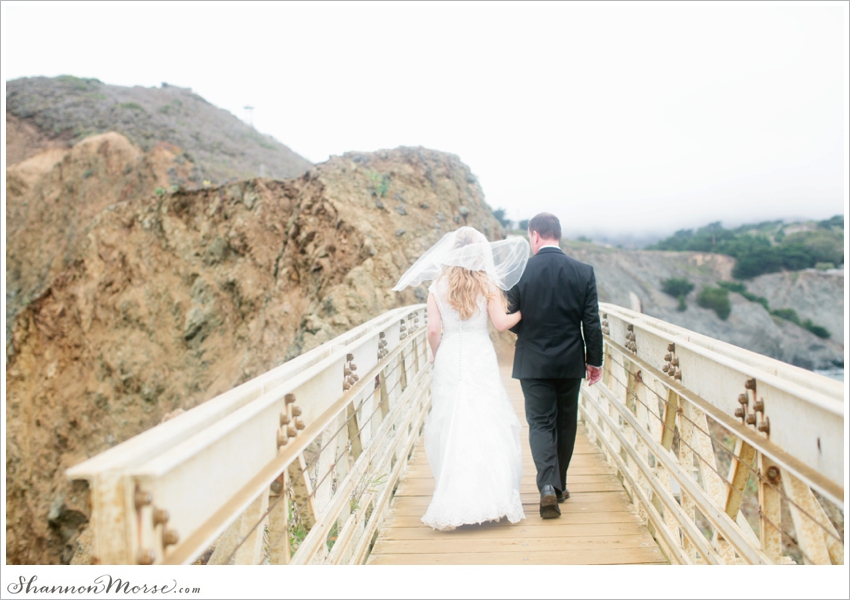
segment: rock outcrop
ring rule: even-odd
[[[415,258],[448,231],[468,223],[495,240],[503,235],[473,174],[454,156],[417,147],[369,154],[353,153],[331,159],[298,178],[284,181],[253,179],[195,191],[148,192],[158,179],[150,157],[115,133],[73,149],[17,196],[36,199],[13,217],[27,223],[27,209],[45,223],[74,219],[75,237],[45,260],[28,301],[12,319],[7,368],[7,559],[11,564],[72,562],[88,512],[83,491],[64,480],[65,469],[153,426],[174,410],[191,408],[391,308],[426,299],[424,286],[398,294],[390,289]],[[74,186],[109,185],[98,205],[63,190],[69,175],[86,166],[94,173]],[[18,264],[37,260],[37,244],[49,244],[51,235],[27,243],[9,235],[25,247],[9,247]],[[17,166],[10,185],[25,178],[23,165]],[[15,282],[26,280],[24,267]],[[74,198],[70,208],[60,200]],[[121,196],[130,183],[133,193]]]
[[[53,78],[41,77],[15,79],[6,83],[7,129],[7,166],[18,163],[46,147],[59,144],[67,147],[89,136],[111,132],[121,133],[146,153],[161,141],[181,148],[185,159],[194,163],[194,169],[185,174],[172,173],[170,184],[198,188],[206,178],[214,184],[230,179],[243,179],[257,176],[284,179],[298,176],[310,168],[311,163],[274,138],[260,133],[227,111],[216,107],[188,89],[164,83],[159,87],[146,88],[141,86],[126,87],[104,84],[96,79],[84,79],[66,75]]]
[[[727,320],[721,320],[713,310],[698,307],[695,298],[703,286],[716,286],[718,281],[732,281],[733,258],[721,255],[690,252],[639,251],[602,247],[594,243],[564,242],[565,251],[576,258],[594,266],[601,301],[631,307],[630,293],[637,295],[644,313],[708,336],[808,369],[826,369],[843,365],[843,294],[844,278],[843,271],[822,272],[813,270],[763,275],[745,283],[749,292],[766,297],[772,309],[794,308],[802,321],[807,318],[827,328],[832,334],[830,339],[819,338],[799,325],[773,316],[759,303],[750,301],[735,292],[730,293],[731,313]],[[662,292],[662,281],[672,277],[689,279],[696,287],[687,297],[687,310],[677,311],[678,300]]]

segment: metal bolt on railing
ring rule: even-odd
[[[778,467],[774,466],[770,466],[767,470],[766,475],[768,479],[771,483],[777,483],[780,479],[780,471]]]
[[[153,519],[154,526],[163,525],[167,523],[170,517],[169,513],[167,510],[159,508],[154,508]]]
[[[147,492],[137,489],[134,495],[134,502],[136,510],[140,510],[142,507],[150,505],[153,501],[153,497],[151,493]]]
[[[162,541],[164,546],[172,545],[176,545],[179,541],[179,535],[175,529],[164,530],[162,537]]]
[[[288,438],[286,428],[282,428],[277,431],[277,444],[278,448],[285,446],[288,442]]]
[[[281,426],[276,435],[277,448],[280,448],[286,445],[289,439],[296,437],[298,429],[303,429],[304,425],[301,419],[295,418],[302,414],[302,408],[295,405],[296,398],[294,394],[290,393],[285,395],[285,412],[281,412],[279,421]],[[302,426],[298,427],[299,421]]]

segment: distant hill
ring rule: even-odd
[[[214,184],[228,180],[261,177],[284,179],[299,176],[308,170],[312,164],[272,137],[258,132],[227,111],[214,106],[188,89],[163,83],[160,88],[108,86],[96,79],[81,79],[70,75],[55,78],[37,77],[7,81],[7,167],[28,158],[51,146],[68,147],[89,136],[113,131],[121,134],[147,153],[161,141],[176,146],[184,153],[177,160],[184,159],[194,164],[194,169],[184,177],[172,172],[170,184],[192,189],[202,187],[204,179]]]
[[[839,215],[827,220],[792,223],[785,223],[780,220],[740,226],[735,229],[725,229],[719,221],[696,230],[682,230],[646,249],[719,253],[738,259],[731,275],[739,279],[747,279],[768,273],[783,271],[796,271],[808,268],[830,269],[844,265],[844,217]]]

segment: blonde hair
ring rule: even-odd
[[[488,301],[493,297],[494,293],[488,276],[483,271],[473,271],[460,267],[450,267],[444,275],[448,281],[448,302],[459,314],[462,320],[466,320],[472,317],[479,309],[477,302],[479,295],[483,295]]]

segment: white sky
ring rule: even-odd
[[[816,4],[726,3],[391,3],[271,3],[59,4],[3,2],[3,79],[66,74],[97,78],[108,84],[158,86],[163,82],[190,88],[212,103],[247,120],[243,105],[254,105],[254,125],[315,163],[349,150],[368,151],[405,145],[420,145],[457,154],[479,176],[489,204],[518,220],[545,209],[559,215],[566,232],[665,232],[721,220],[728,225],[755,220],[795,217],[824,218],[844,212],[848,76],[847,3]]]

